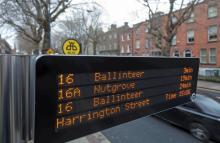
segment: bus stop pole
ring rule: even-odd
[[[10,87],[10,83],[11,79],[10,75],[11,67],[11,61],[10,56],[6,55],[0,55],[0,142],[3,143],[10,143],[11,139],[10,130],[10,121],[11,123],[10,116],[10,94],[11,96]]]
[[[34,70],[30,68],[32,64],[31,61],[31,56],[25,55],[0,55],[0,143],[29,143],[33,141],[34,115],[34,80],[31,78],[35,77],[29,73]]]

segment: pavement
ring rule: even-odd
[[[66,142],[69,143],[111,143],[101,132],[97,132],[97,133],[86,136],[72,141]]]
[[[197,85],[198,88],[201,88],[210,90],[219,91],[220,93],[220,83],[211,82],[198,80]]]

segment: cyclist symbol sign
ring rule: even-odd
[[[63,45],[63,46],[62,50],[63,48],[63,53],[67,55],[78,55],[80,53],[80,49],[81,49],[80,45],[77,40],[73,39],[68,39],[70,40],[66,40]]]

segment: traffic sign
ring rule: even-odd
[[[50,49],[47,50],[47,54],[55,54],[55,51],[54,50],[50,48]]]
[[[36,83],[35,129],[35,143],[46,143],[50,142],[57,143],[65,142],[108,128],[145,116],[151,115],[166,109],[189,102],[192,95],[195,95],[196,91],[199,62],[199,59],[193,58],[158,58],[136,57],[119,57],[85,56],[41,56],[36,62]]]
[[[79,55],[81,50],[81,49],[80,45],[78,41],[74,39],[68,39],[70,40],[66,40],[63,45],[62,50],[63,48],[63,53],[67,55]]]

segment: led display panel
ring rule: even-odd
[[[42,56],[37,58],[36,62],[35,105],[35,143],[46,143],[50,142],[57,143],[62,143],[68,141],[108,128],[139,118],[144,116],[151,115],[166,109],[189,102],[191,98],[196,92],[197,78],[198,74],[199,60],[195,58],[165,58],[143,57],[115,57],[93,56]]]

